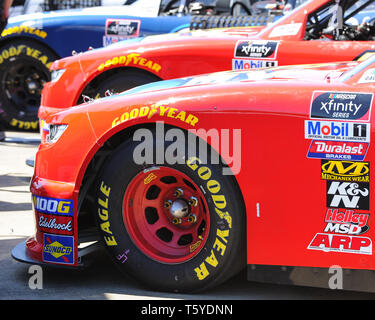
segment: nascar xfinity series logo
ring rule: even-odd
[[[235,50],[235,57],[238,58],[268,59],[272,59],[276,58],[278,43],[277,41],[241,41],[243,40],[237,42]]]
[[[370,111],[372,103],[373,94],[367,93],[356,93],[334,92],[321,92],[317,91],[313,93],[311,107],[311,118],[324,119],[351,120],[369,120],[370,116]]]
[[[370,142],[370,123],[359,123],[343,122],[325,121],[321,121],[305,120],[305,139],[324,140],[335,140],[365,142]]]
[[[106,22],[105,31],[106,35],[112,36],[116,36],[133,37],[139,36],[140,22],[139,20],[119,19],[107,19]]]

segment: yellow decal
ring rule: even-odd
[[[100,188],[100,190],[102,194],[103,197],[104,195],[104,201],[102,198],[98,198],[98,203],[100,207],[98,211],[99,218],[103,221],[100,225],[100,227],[104,232],[108,234],[109,235],[104,236],[105,243],[109,246],[113,246],[117,245],[117,243],[110,228],[110,224],[108,220],[108,203],[110,191],[110,188],[105,185],[102,181]]]
[[[202,182],[206,184],[207,189],[210,193],[212,201],[215,206],[215,211],[221,219],[224,219],[227,223],[229,229],[217,229],[214,243],[210,253],[200,265],[194,269],[196,275],[199,280],[205,279],[210,273],[208,268],[209,266],[216,268],[219,263],[217,259],[217,255],[223,256],[226,251],[226,246],[232,225],[232,218],[228,211],[226,211],[227,203],[225,195],[219,193],[221,189],[220,183],[212,178],[212,173],[211,169],[203,165],[201,160],[196,157],[191,157],[186,162],[189,168],[196,171]]]
[[[25,45],[18,45],[17,47],[13,46],[7,49],[3,49],[0,54],[0,64],[4,62],[6,60],[12,57],[17,56],[21,54],[25,54],[39,61],[45,65],[48,70],[53,61],[48,61],[48,57],[38,50],[27,46]]]
[[[38,121],[28,122],[30,121],[21,121],[13,118],[10,122],[9,124],[14,127],[18,127],[17,128],[29,130],[30,129],[37,129],[38,127]]]
[[[51,254],[53,257],[58,258],[59,258],[65,255],[68,255],[72,252],[72,248],[70,247],[64,246],[58,242],[56,241],[52,243],[45,246],[44,248],[44,252]]]
[[[150,183],[152,181],[158,177],[153,173],[152,172],[144,179],[144,183],[145,185]]]
[[[45,39],[47,35],[47,34],[45,31],[27,26],[14,26],[16,27],[11,27],[4,30],[1,35],[3,37],[14,34],[28,33],[29,34],[35,35],[41,38]]]
[[[142,57],[137,53],[132,53],[125,56],[126,55],[121,56],[117,56],[111,59],[106,60],[106,62],[100,64],[98,68],[98,71],[102,71],[107,68],[109,68],[113,66],[128,66],[129,64],[134,65],[141,66],[152,71],[154,71],[158,73],[161,69],[160,65],[152,61]]]
[[[154,104],[150,106],[137,107],[129,111],[124,112],[121,116],[115,118],[112,122],[112,127],[124,122],[135,119],[144,117],[148,119],[155,115],[158,115],[178,120],[186,123],[194,127],[199,120],[197,117],[185,111],[181,111],[176,108],[160,105]]]

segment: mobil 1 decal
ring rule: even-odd
[[[257,40],[253,41],[241,40],[236,43],[235,51],[234,54],[235,58],[263,59],[275,59],[277,54],[278,43],[277,41]]]
[[[341,92],[334,92],[314,91],[312,96],[310,112],[310,117],[314,119],[332,119],[337,120],[360,121],[370,121],[370,114],[373,98],[373,93]]]

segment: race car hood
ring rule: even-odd
[[[193,86],[199,85],[218,84],[230,83],[242,81],[264,81],[287,80],[295,80],[307,82],[320,81],[333,81],[339,78],[342,73],[352,68],[358,64],[358,62],[349,62],[345,63],[333,63],[306,65],[290,66],[277,67],[270,69],[265,69],[249,71],[228,71],[183,78],[169,80],[151,83],[128,90],[120,94],[119,96],[139,93],[143,93],[161,90],[166,90],[174,88]]]

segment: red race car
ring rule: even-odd
[[[375,200],[371,185],[371,164],[375,155],[369,147],[374,124],[375,56],[361,62],[281,67],[251,71],[230,71],[152,83],[56,113],[46,118],[48,133],[39,146],[31,189],[36,225],[36,234],[15,247],[12,252],[13,258],[25,262],[77,268],[85,264],[90,241],[104,246],[120,269],[155,290],[187,292],[206,289],[226,280],[247,266],[249,280],[256,280],[328,286],[329,271],[332,266],[351,271],[342,273],[343,277],[358,277],[363,281],[343,281],[345,289],[374,290],[366,279],[369,270],[375,270],[373,243],[375,237],[374,216],[370,211]]]
[[[212,31],[201,31],[139,38],[130,42],[125,41],[103,49],[94,50],[59,60],[51,66],[53,80],[45,85],[38,117],[43,120],[47,115],[83,102],[87,98],[93,98],[105,95],[105,91],[119,92],[139,85],[156,81],[227,70],[237,70],[297,64],[345,61],[364,58],[374,51],[374,42],[375,30],[371,20],[358,26],[348,25],[349,20],[367,8],[375,0],[343,0],[339,2],[326,0],[315,0],[305,2],[295,10],[268,27],[220,29]]]

